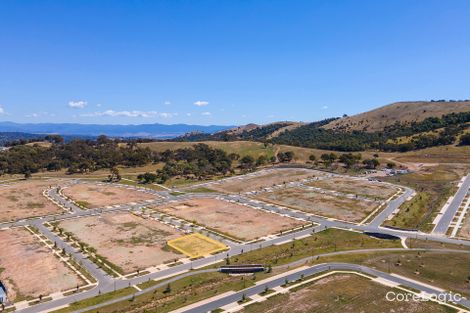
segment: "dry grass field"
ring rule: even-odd
[[[408,123],[417,121],[418,122],[430,117],[439,117],[445,114],[464,112],[470,111],[470,101],[442,102],[435,102],[415,101],[413,102],[397,102],[366,112],[333,121],[323,127],[329,129],[342,128],[349,130],[362,130],[370,132],[383,130],[384,127],[392,125],[396,122]]]
[[[64,195],[68,196],[78,203],[82,204],[86,207],[91,208],[103,207],[108,206],[155,199],[155,196],[142,192],[121,187],[118,187],[107,184],[81,183],[63,189]]]
[[[23,180],[10,183],[4,185],[0,185],[0,222],[4,222],[12,220],[16,220],[24,218],[62,213],[64,211],[59,207],[43,196],[42,192],[50,186],[54,186],[58,184],[60,180]]]
[[[308,169],[296,168],[277,168],[275,169],[265,170],[246,175],[241,176],[218,182],[210,186],[210,188],[216,190],[224,192],[235,193],[251,191],[257,190],[279,184],[300,180],[311,177],[326,175],[322,172]]]
[[[228,236],[243,240],[252,240],[264,236],[287,230],[303,225],[303,222],[288,217],[284,217],[271,213],[226,201],[208,198],[194,199],[173,203],[163,206],[155,207],[156,210],[191,221]]]
[[[162,152],[166,150],[174,150],[182,148],[188,148],[194,146],[195,144],[202,143],[206,144],[213,148],[223,149],[227,154],[236,153],[242,156],[247,155],[251,155],[256,158],[262,155],[269,157],[274,156],[274,150],[272,145],[267,147],[265,147],[263,143],[247,141],[224,142],[222,141],[204,141],[202,142],[161,142],[139,143],[139,146],[144,147],[148,147],[152,150],[158,152]]]
[[[112,213],[99,216],[94,216],[68,220],[60,222],[60,226],[71,233],[81,241],[95,248],[98,254],[107,258],[107,260],[119,267],[125,273],[129,273],[141,269],[161,264],[181,257],[182,255],[173,252],[167,249],[166,245],[168,240],[179,238],[181,233],[173,228],[154,220],[148,220],[129,213]]]
[[[359,312],[388,313],[392,312],[397,313],[426,313],[430,312],[439,313],[451,312],[447,308],[436,303],[428,302],[409,302],[387,301],[386,296],[387,292],[392,289],[372,281],[366,278],[351,274],[335,274],[337,275],[328,276],[303,286],[294,289],[289,293],[280,295],[276,295],[266,301],[248,306],[241,312],[248,313],[280,313],[289,312],[293,313],[336,312]],[[405,292],[395,289],[395,292],[403,293]]]
[[[380,199],[387,199],[391,196],[397,192],[398,188],[383,183],[371,181],[354,179],[345,177],[335,177],[333,178],[328,178],[308,183],[306,185],[320,188],[329,190],[340,191],[338,192],[353,194],[366,197]]]
[[[46,247],[26,229],[22,228],[0,230],[0,241],[2,246],[0,256],[0,280],[6,284],[10,301],[18,302],[27,299],[35,298],[41,295],[46,296],[52,293],[71,289],[84,283],[66,264],[62,262]]]
[[[183,253],[192,258],[195,258],[208,255],[225,250],[227,247],[222,243],[205,236],[198,233],[194,233],[179,238],[168,241],[168,245],[173,248]]]
[[[296,187],[294,188],[285,188],[276,190],[272,192],[268,192],[258,193],[254,198],[264,201],[322,216],[353,222],[360,222],[376,208],[380,203],[372,200],[368,201],[362,200],[352,199],[335,195],[323,194],[305,189]]]

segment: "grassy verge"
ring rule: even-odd
[[[197,193],[213,193],[218,191],[205,187],[195,187],[197,188],[187,189],[186,192]]]
[[[95,305],[108,301],[114,298],[122,297],[137,292],[133,287],[129,287],[123,289],[100,295],[84,300],[77,302],[72,303],[67,307],[52,312],[55,313],[65,313],[72,312],[77,310],[82,309]]]
[[[445,249],[464,250],[470,250],[470,246],[453,244],[446,243],[427,240],[422,240],[410,238],[409,237],[406,241],[407,246],[410,248],[414,248],[435,249]]]

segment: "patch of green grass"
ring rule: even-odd
[[[186,194],[183,192],[174,191],[169,193],[169,194],[173,196],[178,196]]]
[[[80,200],[74,202],[77,204],[78,204],[78,205],[83,207],[88,208],[90,207],[90,203],[86,201]]]
[[[100,295],[84,300],[72,303],[67,307],[52,312],[57,313],[65,313],[72,312],[77,310],[82,309],[95,305],[108,301],[114,298],[117,298],[129,295],[137,291],[132,287],[128,287],[123,289],[122,289]]]
[[[42,208],[46,205],[44,203],[34,202],[28,202],[26,205],[26,207],[29,209],[33,209]]]
[[[198,188],[193,188],[185,191],[188,191],[186,192],[199,193],[211,193],[216,192],[218,191],[205,187],[196,187]]]

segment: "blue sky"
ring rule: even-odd
[[[0,6],[0,119],[22,122],[147,123],[243,124],[249,122],[264,123],[280,120],[314,121],[327,117],[358,113],[396,101],[436,99],[470,99],[470,1],[395,0],[385,1],[201,1],[26,1],[2,0]]]

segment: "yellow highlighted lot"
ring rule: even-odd
[[[168,241],[168,245],[173,248],[190,257],[191,258],[195,258],[211,254],[222,251],[227,249],[226,245],[222,243],[207,237],[201,234],[197,233],[193,233],[185,236]]]

